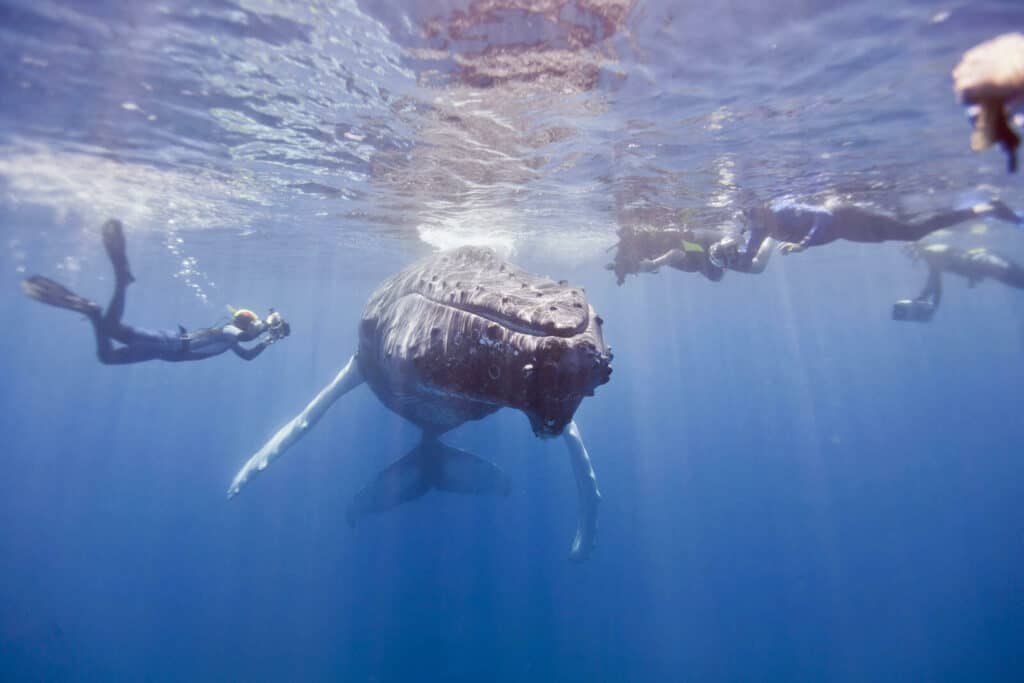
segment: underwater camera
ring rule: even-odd
[[[934,304],[928,301],[920,300],[903,299],[898,301],[893,305],[892,316],[894,320],[904,321],[927,322],[931,320],[935,310]]]
[[[266,320],[271,341],[276,341],[284,338],[290,335],[290,326],[277,311],[272,309]]]

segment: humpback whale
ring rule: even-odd
[[[470,420],[478,420],[506,407],[526,414],[534,433],[541,438],[564,437],[578,493],[578,529],[569,554],[572,561],[584,560],[593,548],[600,495],[588,454],[573,416],[581,401],[610,379],[612,354],[602,337],[602,320],[587,301],[581,289],[528,272],[503,261],[490,248],[465,247],[429,256],[384,281],[369,297],[360,320],[358,349],[334,378],[297,416],[283,427],[245,463],[232,482],[227,495],[233,498],[250,478],[296,443],[340,396],[366,382],[383,405],[417,425],[423,433],[420,443],[356,494],[346,513],[350,525],[434,490],[507,496],[511,485],[499,467],[472,454],[444,444],[439,436]]]

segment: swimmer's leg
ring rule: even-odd
[[[1019,219],[1011,209],[1001,202],[988,202],[973,207],[945,212],[934,216],[924,221],[908,222],[856,208],[845,208],[837,211],[835,223],[837,232],[842,239],[858,242],[871,243],[890,241],[917,241],[934,232],[978,218],[989,216],[1017,224]]]
[[[1012,287],[1020,289],[1024,289],[1024,267],[1012,262],[1008,262],[1005,268],[993,277],[999,281]]]
[[[101,363],[109,365],[120,365],[138,363],[156,359],[160,356],[151,349],[130,345],[118,348],[113,347],[113,337],[108,333],[104,319],[98,315],[92,320],[94,328],[97,346],[97,356]]]
[[[126,254],[126,245],[121,222],[112,219],[103,225],[102,230],[103,242],[113,267],[115,275],[115,285],[113,294],[104,316],[104,325],[106,329],[106,334],[120,342],[128,343],[130,335],[130,330],[122,324],[121,320],[124,312],[127,286],[135,280],[130,271]]]
[[[126,244],[122,224],[117,219],[110,219],[102,227],[102,236],[105,247],[115,272],[115,277],[119,280],[124,280],[126,285],[136,281],[131,273],[126,253]]]
[[[1021,226],[1021,217],[1000,199],[980,202],[969,207],[946,212],[936,215],[925,221],[913,224],[925,234],[980,218],[993,218],[1017,226]]]

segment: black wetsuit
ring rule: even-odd
[[[669,252],[673,252],[673,258],[666,264],[678,270],[689,272],[699,272],[712,281],[721,280],[725,270],[715,265],[708,259],[707,251],[710,246],[721,239],[722,235],[719,231],[704,229],[691,230],[671,228],[658,230],[650,229],[622,228],[619,232],[620,240],[617,251],[615,262],[609,266],[617,275],[618,284],[623,284],[626,274],[639,272],[639,264],[646,260],[654,260]]]
[[[260,354],[268,344],[264,341],[246,349],[239,343],[245,339],[245,333],[233,324],[229,324],[188,332],[183,328],[173,331],[162,330],[154,331],[129,326],[121,322],[125,303],[125,291],[131,279],[116,272],[115,292],[105,313],[101,315],[97,309],[90,317],[93,323],[97,342],[97,353],[100,361],[106,364],[127,364],[159,359],[171,362],[202,360],[222,353],[230,349],[242,359],[251,360]],[[124,347],[114,348],[113,341],[121,343]]]
[[[113,295],[105,312],[95,303],[78,295],[51,279],[37,275],[26,279],[22,285],[26,294],[41,303],[82,313],[93,323],[99,360],[106,364],[128,364],[158,359],[173,362],[200,360],[221,354],[229,349],[244,360],[251,360],[258,356],[274,338],[269,337],[249,348],[243,347],[239,342],[256,340],[266,329],[264,324],[254,320],[248,333],[232,323],[189,332],[180,327],[175,331],[152,331],[125,325],[122,321],[127,286],[134,280],[129,268],[122,225],[116,220],[109,220],[102,227],[103,240],[115,272],[115,286]],[[114,341],[124,346],[115,348]]]
[[[680,231],[680,236],[676,245],[673,249],[673,255],[667,264],[672,268],[686,272],[699,272],[709,280],[716,282],[721,280],[725,271],[722,267],[715,265],[709,258],[708,254],[710,246],[721,240],[723,234],[718,231],[707,229],[687,229]]]
[[[944,212],[923,221],[913,222],[903,221],[856,206],[842,206],[831,209],[804,204],[785,199],[773,201],[769,206],[746,212],[750,227],[746,253],[753,259],[764,239],[771,237],[781,242],[795,243],[805,247],[821,246],[839,239],[864,243],[875,243],[887,241],[916,241],[933,232],[976,218],[991,216],[1013,224],[1019,224],[1019,218],[1001,202],[992,202],[986,212],[969,208]]]

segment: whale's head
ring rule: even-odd
[[[466,419],[475,419],[503,407],[520,410],[527,416],[537,437],[559,436],[571,420],[582,399],[610,379],[612,354],[602,338],[602,320],[587,302],[582,289],[521,270],[501,260],[489,249],[465,247],[428,258],[386,282],[371,299],[363,315],[360,349],[361,367],[378,394],[416,410],[416,419],[446,429]]]
[[[588,326],[581,332],[569,337],[550,336],[541,338],[536,345],[531,345],[524,355],[527,360],[520,369],[522,388],[516,395],[511,406],[520,409],[528,417],[534,434],[542,438],[558,436],[571,421],[583,398],[594,394],[595,389],[609,380],[611,373],[612,350],[604,344],[601,328],[602,319],[589,307]]]

